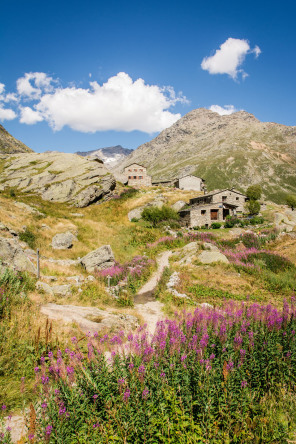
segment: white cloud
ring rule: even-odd
[[[20,119],[20,123],[24,123],[30,125],[34,124],[43,120],[43,118],[38,111],[35,111],[29,107],[20,107],[20,111],[21,115]]]
[[[205,57],[202,61],[201,65],[202,69],[207,71],[211,74],[227,74],[235,80],[240,72],[244,79],[247,75],[240,67],[243,63],[245,59],[247,54],[254,53],[256,58],[258,57],[261,52],[260,48],[256,45],[254,49],[251,49],[248,41],[243,39],[228,38],[220,47],[213,56]]]
[[[90,82],[90,89],[78,88],[74,86],[63,88],[59,87],[52,92],[41,95],[39,102],[34,106],[35,110],[47,121],[54,130],[61,130],[65,125],[80,132],[91,132],[112,130],[123,131],[130,131],[137,130],[149,133],[160,131],[170,126],[182,116],[178,113],[174,114],[168,110],[178,102],[185,103],[187,98],[181,95],[176,96],[175,91],[170,87],[162,88],[156,85],[147,85],[142,78],[133,81],[128,74],[122,72],[108,79],[106,83],[100,85],[96,82]],[[28,83],[31,87],[27,74],[22,78],[27,80],[22,83],[27,94],[32,97],[37,92],[31,90]]]
[[[16,118],[17,116],[15,112],[12,109],[4,108],[0,105],[0,121],[8,120],[12,120]]]
[[[0,94],[2,94],[3,93],[5,89],[5,85],[2,83],[0,83]]]
[[[238,111],[233,105],[226,105],[223,107],[222,107],[218,105],[211,105],[209,108],[210,110],[219,114],[220,115],[229,115]]]
[[[25,73],[25,75],[17,80],[17,90],[18,94],[29,99],[39,99],[43,92],[47,93],[53,91],[53,78],[42,72],[32,72],[30,73]]]

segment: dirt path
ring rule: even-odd
[[[150,279],[139,291],[135,298],[135,302],[134,307],[137,311],[142,317],[144,321],[147,325],[147,329],[149,333],[153,334],[155,330],[157,322],[163,317],[163,311],[162,313],[163,304],[154,298],[154,292],[158,282],[162,275],[165,267],[169,266],[169,258],[172,253],[171,251],[167,251],[157,256],[157,270]]]

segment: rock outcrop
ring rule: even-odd
[[[12,268],[18,271],[27,272],[37,274],[37,271],[35,267],[32,263],[27,257],[18,243],[15,239],[0,238],[0,263],[5,266]]]
[[[114,255],[110,246],[111,245],[105,245],[89,253],[80,260],[80,262],[87,272],[91,273],[91,272],[103,270],[110,267],[115,264],[115,260]]]
[[[41,153],[43,154],[27,153],[20,155],[6,156],[5,161],[4,168],[0,176],[1,188],[10,187],[14,187],[23,192],[28,192],[40,194],[43,199],[48,201],[69,203],[79,207],[84,207],[96,202],[115,188],[116,182],[113,176],[104,166],[101,162],[95,159],[91,160],[74,154],[70,154],[55,152]]]
[[[119,314],[106,311],[93,307],[88,307],[68,305],[59,305],[51,303],[41,307],[41,312],[49,317],[49,319],[56,320],[61,320],[66,323],[71,323],[75,322],[86,334],[89,332],[93,333],[103,329],[123,330],[130,331],[140,326],[136,317],[128,314]]]
[[[52,242],[52,247],[53,249],[62,250],[69,249],[73,246],[73,242],[78,239],[69,231],[66,232],[57,234],[53,237]]]

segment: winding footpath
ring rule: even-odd
[[[162,275],[165,268],[169,266],[169,258],[173,252],[170,251],[166,251],[159,255],[156,260],[157,264],[157,269],[156,271],[149,280],[139,291],[135,298],[134,308],[140,314],[143,319],[144,323],[147,324],[147,331],[152,334],[154,333],[156,326],[158,321],[163,318],[163,314],[162,309],[164,305],[160,302],[154,298],[154,293],[157,285]]]

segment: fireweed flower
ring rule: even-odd
[[[145,366],[144,365],[140,365],[138,369],[138,371],[140,374],[144,374],[145,372]]]
[[[148,389],[144,389],[146,390],[143,390],[142,394],[142,398],[145,399],[147,398],[149,394],[149,390]]]
[[[6,410],[7,407],[4,403],[1,408],[2,408],[3,411]]]
[[[41,370],[40,369],[39,367],[35,367],[34,370],[35,373],[37,373]]]
[[[241,383],[241,387],[244,388],[247,386],[247,381],[245,380],[244,379]]]
[[[47,407],[47,403],[45,402],[41,404],[41,407],[44,409],[48,408]]]
[[[52,431],[53,427],[52,425],[48,425],[45,430],[45,434],[48,436],[50,436]]]
[[[95,423],[94,425],[93,423],[93,428],[97,428],[101,425],[99,423]]]
[[[93,397],[94,400],[98,398],[98,395],[96,394],[94,394]]]
[[[118,380],[118,385],[124,385],[125,384],[125,380],[126,379],[122,378]]]
[[[126,401],[129,399],[130,395],[130,391],[128,388],[124,393],[123,397],[125,402]]]

